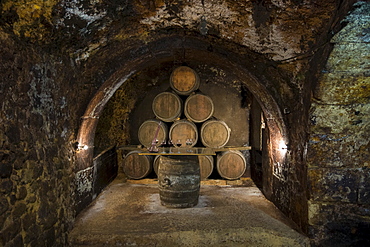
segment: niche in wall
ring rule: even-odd
[[[233,73],[213,65],[196,63],[176,64],[172,62],[163,62],[139,72],[134,75],[122,86],[115,93],[105,107],[97,127],[95,139],[95,149],[97,154],[107,146],[115,144],[118,146],[125,145],[139,145],[138,134],[138,130],[141,124],[146,120],[155,118],[152,108],[152,103],[156,95],[166,91],[171,90],[170,85],[170,77],[172,70],[181,65],[186,65],[193,69],[199,75],[200,83],[198,91],[210,97],[214,104],[214,112],[213,117],[217,119],[222,120],[230,127],[231,131],[229,140],[226,146],[250,146],[250,110],[253,97],[246,87]],[[242,151],[249,165],[250,158],[249,151]],[[248,166],[245,176],[250,176],[250,170]],[[202,146],[199,137],[196,146]],[[187,96],[180,96],[184,103]],[[118,156],[119,163],[122,161],[122,157]],[[196,124],[199,130],[202,124]],[[167,123],[169,129],[172,123]],[[180,118],[186,118],[183,114]]]

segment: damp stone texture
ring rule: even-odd
[[[309,235],[315,236],[316,242],[328,246],[340,245],[345,246],[353,246],[365,244],[370,227],[369,217],[370,213],[370,140],[369,136],[370,130],[370,3],[360,2],[355,5],[355,9],[343,20],[344,28],[331,39],[334,47],[323,70],[315,92],[311,108],[310,121],[310,138],[308,146],[308,173],[310,194],[309,203]]]
[[[74,192],[70,177],[72,173],[72,164],[74,157],[72,146],[74,131],[73,123],[76,116],[77,93],[78,89],[66,82],[74,80],[67,73],[73,71],[67,60],[47,54],[35,47],[14,40],[0,28],[0,70],[2,75],[0,79],[0,175],[0,246],[51,246],[56,245],[63,246],[66,242],[67,232],[72,223],[73,217],[73,211],[70,206],[74,204],[71,196]]]
[[[345,28],[332,39],[334,49],[315,91],[310,118],[312,124],[308,132],[308,113],[311,90],[316,80],[317,69],[321,69],[321,60],[325,60],[329,38],[339,30],[339,22],[355,1],[281,0],[252,1],[210,0],[150,0],[105,1],[101,0],[1,0],[0,5],[0,231],[0,246],[66,246],[68,234],[78,213],[94,199],[94,179],[98,170],[93,167],[92,152],[96,126],[105,104],[119,87],[146,69],[165,63],[191,62],[214,69],[218,79],[223,78],[222,70],[234,75],[249,88],[256,81],[254,95],[263,103],[267,96],[277,103],[275,107],[285,114],[278,120],[286,124],[290,141],[287,162],[274,168],[274,176],[267,156],[264,190],[277,207],[296,222],[305,232],[309,220],[311,237],[318,243],[333,236],[329,234],[340,229],[347,236],[362,236],[369,210],[368,179],[369,87],[369,14],[368,5],[360,0],[354,11],[343,23]],[[110,123],[120,128],[119,137],[124,144],[128,137],[127,118],[138,96],[129,90],[120,95],[124,100],[125,108],[115,114],[123,118],[113,123],[100,122],[102,131],[112,129]],[[80,127],[84,124],[88,126],[85,135],[91,146],[78,153],[76,147]],[[134,89],[158,87],[158,81],[152,76],[150,86],[129,85]],[[307,179],[310,181],[310,201],[307,200]],[[98,142],[104,141],[104,133],[100,133]],[[307,178],[306,153],[308,160],[309,174]],[[307,132],[311,140],[306,148]],[[84,115],[89,110],[90,116]]]

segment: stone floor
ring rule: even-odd
[[[70,246],[200,246],[309,246],[308,238],[296,231],[294,225],[270,202],[266,199],[257,187],[251,182],[249,186],[231,185],[219,181],[203,182],[201,186],[198,205],[192,208],[180,209],[173,209],[162,206],[160,202],[156,180],[137,181],[133,183],[117,178],[113,183],[109,185],[89,207],[80,214],[69,236]]]

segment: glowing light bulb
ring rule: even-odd
[[[284,149],[286,150],[287,148],[287,146],[283,140],[282,139],[279,143],[279,149],[285,150]]]
[[[287,146],[284,140],[280,140],[278,144],[277,150],[280,155],[280,158],[283,159],[284,159],[287,152],[288,147]]]
[[[86,150],[90,147],[89,146],[85,144],[78,144],[77,149],[77,151]]]

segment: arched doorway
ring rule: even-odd
[[[82,118],[82,122],[79,131],[77,141],[79,145],[79,149],[75,156],[77,156],[76,171],[80,171],[91,167],[94,153],[93,151],[95,132],[100,117],[106,104],[118,88],[125,85],[128,79],[137,72],[146,68],[160,61],[173,61],[176,52],[180,51],[185,55],[181,58],[189,61],[194,61],[207,64],[210,60],[214,64],[232,72],[236,77],[245,82],[244,85],[254,96],[256,102],[260,107],[266,123],[268,145],[266,145],[268,154],[268,161],[271,173],[280,171],[274,168],[284,166],[285,160],[285,154],[288,141],[285,124],[280,110],[276,101],[261,82],[257,78],[243,62],[238,54],[226,51],[220,48],[216,48],[209,43],[199,39],[195,39],[190,42],[186,42],[182,37],[170,37],[166,40],[161,40],[148,44],[147,49],[143,48],[141,55],[133,58],[126,58],[120,69],[115,72],[109,79],[105,81],[90,102]],[[263,185],[264,193],[268,195],[272,193],[272,185],[267,178]],[[160,46],[161,42],[168,42],[169,38],[172,41],[173,47],[166,47]],[[90,192],[85,190],[85,194]]]

